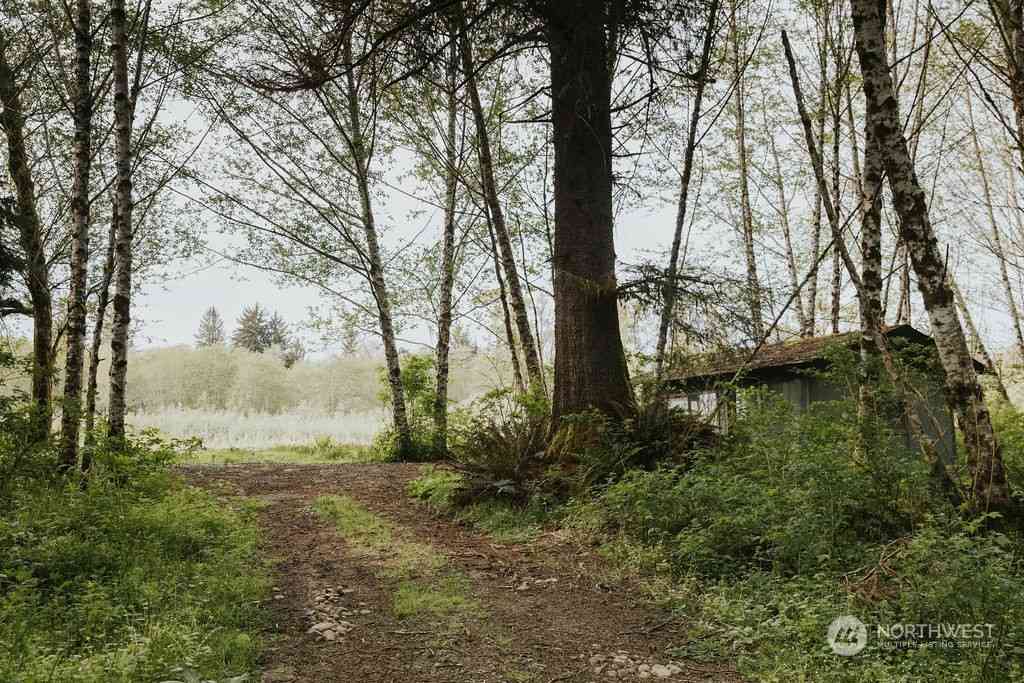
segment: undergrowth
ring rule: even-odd
[[[600,540],[604,554],[646,583],[651,597],[687,616],[691,639],[678,653],[684,657],[735,660],[743,673],[757,680],[903,681],[907,680],[1004,681],[1024,678],[1024,569],[1020,536],[987,530],[986,518],[969,518],[931,490],[928,469],[884,423],[857,422],[855,406],[848,402],[817,404],[808,414],[793,415],[787,404],[764,392],[743,396],[745,409],[726,441],[697,455],[691,467],[628,472],[593,498],[573,501],[568,523],[581,533]],[[985,639],[957,642],[917,636],[899,644],[878,631],[896,624],[984,624]],[[830,622],[841,615],[853,615],[867,625],[866,649],[851,658],[834,654],[825,637]]]
[[[640,581],[651,600],[675,611],[688,626],[688,638],[675,654],[688,659],[736,662],[742,674],[759,681],[1024,681],[1024,543],[1013,527],[953,506],[935,485],[929,468],[892,421],[893,395],[881,387],[874,396],[874,411],[860,412],[855,400],[816,403],[801,415],[770,391],[743,391],[729,435],[715,439],[686,430],[687,447],[671,442],[673,429],[642,413],[626,423],[588,415],[574,417],[542,457],[520,448],[521,437],[488,441],[487,456],[468,466],[455,449],[451,468],[427,467],[409,486],[409,494],[504,540],[529,540],[542,526],[556,524],[597,546],[620,572]],[[1024,417],[1010,406],[996,406],[994,414],[1011,480],[1019,483],[1024,472]],[[825,637],[834,618],[854,615],[866,625],[867,646],[855,656],[839,656]],[[969,638],[941,636],[925,631],[901,639],[890,634],[914,625],[954,626],[961,623],[976,629]],[[471,482],[509,476],[526,459],[529,474],[512,483],[524,495],[508,496]],[[489,434],[526,429],[519,414]],[[485,463],[503,458],[508,462],[488,470]],[[651,450],[651,442],[665,449],[663,459]]]
[[[456,518],[485,532],[499,542],[508,543],[521,543],[531,541],[542,533],[545,525],[552,522],[554,513],[558,508],[542,496],[532,496],[524,505],[500,496],[484,497],[471,502],[464,502],[462,498],[466,489],[466,476],[457,472],[430,465],[424,465],[418,477],[408,482],[409,495],[422,501],[432,508],[443,513],[453,514]]]
[[[19,442],[19,419],[8,413],[0,443],[0,466],[5,476],[0,498],[0,681],[152,681],[185,676],[222,680],[254,672],[260,645],[260,604],[269,590],[268,572],[257,557],[255,524],[243,504],[226,506],[206,493],[186,485],[167,468],[178,455],[173,446],[145,433],[121,451],[99,444],[89,479],[56,476],[54,451],[47,446],[13,450]]]

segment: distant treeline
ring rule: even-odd
[[[319,414],[328,414],[365,411],[382,408],[380,375],[385,359],[374,356],[342,356],[326,359],[302,359],[287,369],[276,356],[223,345],[195,348],[183,345],[135,351],[130,354],[129,386],[127,398],[129,412],[143,412],[169,408],[228,410],[244,413],[273,414],[298,410]],[[488,356],[467,354],[452,359],[451,401],[459,402],[495,387],[502,362]],[[0,392],[28,391],[27,377],[22,375],[0,378]],[[104,366],[100,373],[99,400],[101,410],[105,408],[107,372]],[[14,344],[19,352],[29,353],[27,342]]]

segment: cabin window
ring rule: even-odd
[[[717,392],[708,389],[708,391],[694,392],[678,396],[672,398],[669,403],[671,407],[682,409],[692,415],[706,419],[713,416],[718,404]]]

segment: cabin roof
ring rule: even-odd
[[[836,346],[857,347],[861,336],[860,330],[838,334],[799,339],[762,346],[751,359],[751,348],[738,348],[696,357],[689,365],[668,374],[667,381],[674,384],[716,380],[735,374],[743,368],[748,376],[764,375],[789,368],[797,368],[820,364],[828,348]],[[935,343],[932,338],[908,324],[885,327],[882,333],[888,338],[899,338],[911,343],[931,346]]]

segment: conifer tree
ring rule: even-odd
[[[278,347],[283,349],[290,345],[290,336],[288,326],[279,313],[275,311],[266,321],[265,334],[270,346]]]
[[[224,324],[223,319],[215,307],[211,306],[204,313],[200,321],[199,328],[195,336],[196,347],[200,348],[223,345],[226,340]]]
[[[232,345],[256,353],[262,353],[271,346],[269,331],[267,312],[258,303],[244,308],[238,320],[238,326],[232,336]]]

